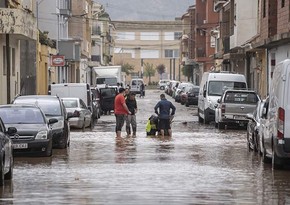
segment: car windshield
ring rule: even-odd
[[[106,84],[112,86],[116,86],[117,84],[117,78],[97,78],[96,80],[96,84]]]
[[[6,107],[0,109],[0,116],[5,124],[44,124],[45,122],[45,120],[40,110],[36,108],[18,108],[20,107],[14,108],[10,108]]]
[[[242,82],[238,82],[224,81],[210,81],[208,87],[208,95],[211,96],[221,96],[224,91],[228,89],[246,89],[246,83]]]
[[[225,103],[235,103],[252,104],[257,104],[258,100],[258,98],[256,94],[254,93],[236,92],[227,92],[225,95]]]
[[[40,107],[46,116],[62,116],[61,107],[61,106],[58,100],[54,99],[45,99],[37,98],[39,99],[29,98],[19,98],[15,100],[14,103],[19,104],[35,104]]]
[[[63,102],[65,107],[68,108],[77,108],[78,107],[78,103],[77,99],[62,99]]]

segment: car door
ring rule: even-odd
[[[267,155],[271,155],[272,151],[272,140],[270,136],[269,125],[268,113],[269,103],[269,98],[267,98],[262,109],[263,109],[262,112],[263,113],[261,119],[261,126],[260,124],[261,132],[260,130],[261,136],[262,145],[264,150],[262,150],[262,152],[265,151]]]
[[[81,111],[85,119],[86,126],[90,125],[92,118],[92,116],[91,118],[92,114],[90,110],[89,110],[82,99],[79,99],[79,100]]]

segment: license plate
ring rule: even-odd
[[[26,143],[22,143],[18,144],[13,144],[13,148],[16,149],[27,149],[28,148],[28,144]]]
[[[236,115],[235,117],[234,115],[234,119],[238,119],[242,120],[247,119],[243,116]]]

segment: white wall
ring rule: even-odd
[[[235,34],[230,37],[230,48],[234,48],[234,47],[242,45],[252,38],[253,37],[258,34],[258,0],[235,0],[236,4],[236,20],[235,24],[234,33]]]

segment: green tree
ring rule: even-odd
[[[183,75],[187,77],[188,79],[189,82],[193,74],[193,66],[187,65],[185,65],[182,69],[182,71]]]
[[[144,63],[144,76],[149,78],[149,84],[151,84],[151,77],[155,75],[156,69],[155,71],[154,67],[152,63]]]
[[[163,64],[159,64],[156,68],[157,71],[160,76],[161,81],[162,79],[162,74],[165,73],[165,65]]]
[[[126,75],[128,75],[134,70],[134,66],[128,63],[126,63],[121,66],[121,71],[126,73]]]

